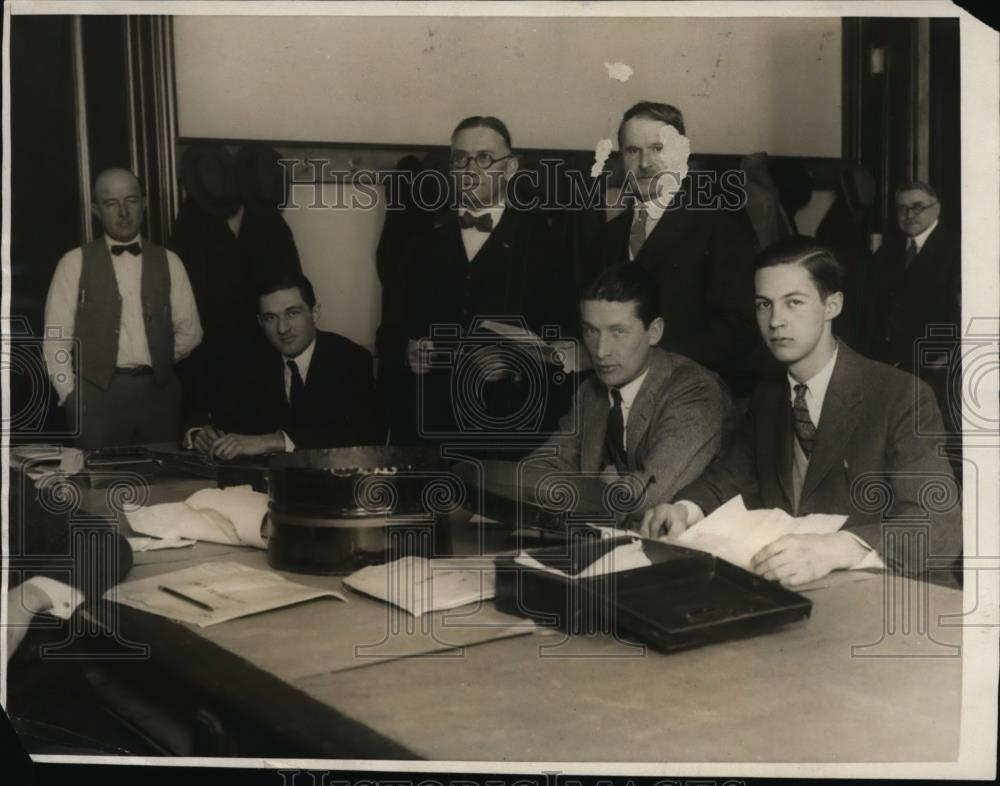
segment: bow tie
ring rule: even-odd
[[[139,242],[133,242],[133,243],[122,245],[111,245],[110,248],[111,253],[115,256],[119,256],[126,252],[137,256],[141,254],[141,246]]]
[[[459,226],[463,229],[474,228],[478,231],[488,233],[492,231],[493,227],[493,219],[491,215],[487,213],[479,216],[473,216],[470,212],[459,213],[458,220]]]

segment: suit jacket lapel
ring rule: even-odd
[[[454,210],[440,211],[435,218],[435,228],[440,230],[443,234],[444,251],[447,257],[460,261],[466,264],[469,262],[461,235],[461,229],[458,224],[457,214]]]
[[[584,398],[582,408],[583,423],[579,424],[582,429],[580,463],[581,469],[586,472],[598,472],[602,469],[601,464],[608,414],[610,407],[604,386],[593,377],[583,385]]]
[[[778,473],[778,480],[791,507],[793,500],[792,477],[793,446],[792,441],[793,437],[791,405],[787,392],[786,384],[782,402],[781,415],[778,419],[776,433],[776,445],[775,466]]]
[[[673,204],[664,212],[643,244],[635,260],[648,269],[653,269],[669,261],[669,249],[675,247],[688,229],[690,218],[687,207],[678,207]],[[688,199],[689,195],[678,192],[674,199]],[[628,214],[630,228],[634,212],[633,208]],[[626,233],[626,257],[627,255],[628,233]],[[682,191],[687,190],[686,180]]]
[[[630,469],[640,469],[637,457],[637,452],[649,427],[654,412],[659,402],[655,400],[654,391],[662,390],[666,379],[670,376],[671,364],[666,354],[661,350],[654,347],[650,354],[649,370],[634,400],[630,410],[626,429],[627,461]]]
[[[863,400],[861,373],[857,366],[855,354],[841,342],[835,368],[824,400],[815,444],[804,482],[800,504],[800,510],[810,494],[814,492],[823,480],[838,463],[842,462],[846,446],[856,426],[857,420],[851,416],[851,411]]]
[[[774,413],[773,423],[764,423],[765,435],[770,431],[770,436],[765,436],[760,444],[761,451],[759,462],[762,467],[773,467],[779,484],[791,509],[793,497],[792,488],[792,420],[788,383],[783,380],[779,383],[775,383],[769,395],[773,395],[773,401],[765,410]]]

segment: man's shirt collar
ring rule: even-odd
[[[630,409],[649,371],[648,366],[647,369],[634,379],[625,385],[619,388],[622,399],[622,404],[625,409]],[[609,388],[608,393],[609,401],[613,404],[613,400]]]
[[[928,228],[919,234],[911,238],[914,242],[918,253],[921,251],[928,238],[938,225],[938,220],[935,220]]]

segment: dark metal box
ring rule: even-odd
[[[574,634],[604,633],[646,644],[661,651],[673,651],[738,637],[754,635],[810,616],[812,602],[806,597],[706,553],[652,540],[642,540],[642,549],[653,565],[591,578],[572,578],[605,552],[631,541],[630,537],[599,540],[586,536],[575,536],[564,545],[526,552],[547,567],[564,571],[568,576],[520,565],[511,554],[496,558],[496,606],[500,611],[529,618]]]

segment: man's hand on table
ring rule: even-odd
[[[279,431],[271,434],[256,435],[224,434],[211,444],[208,452],[213,458],[226,459],[231,459],[243,456],[252,456],[284,452],[286,447],[285,438]]]
[[[830,534],[793,534],[782,536],[760,550],[751,560],[751,569],[764,578],[776,581],[787,587],[795,587],[824,577],[834,570],[853,568],[867,556],[869,550],[850,534],[843,531]]]
[[[218,430],[211,426],[206,426],[193,431],[191,443],[191,447],[196,451],[200,453],[206,454],[210,453],[212,447],[221,437],[225,436],[225,432]]]
[[[675,503],[662,503],[646,511],[642,520],[639,531],[643,537],[654,539],[664,537],[677,537],[696,521],[687,506]]]

